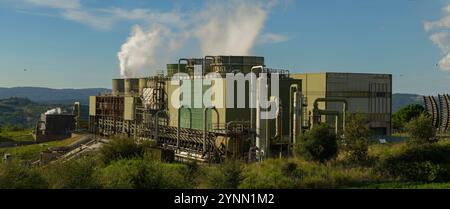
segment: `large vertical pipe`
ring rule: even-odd
[[[143,95],[143,90],[149,86],[147,86],[148,78],[139,78],[139,95]]]
[[[187,69],[189,63],[189,59],[184,58],[180,58],[182,59],[179,59],[178,64],[178,77],[180,81],[181,79],[179,73],[180,75],[180,69],[181,61],[186,61],[186,68],[184,69]]]
[[[293,110],[294,108],[293,115],[291,111],[291,113],[293,118],[291,128],[293,141],[292,141],[294,144],[297,143],[298,135],[299,137],[299,132],[301,132],[299,125],[301,126],[302,117],[299,110],[300,110],[301,106],[301,100],[299,90],[300,89],[298,84],[292,84],[290,90],[290,95],[293,95],[293,102],[292,100],[293,106]]]
[[[204,127],[203,136],[203,150],[206,154],[206,150],[207,132],[208,132],[207,125],[207,113],[208,109],[214,110],[216,114],[217,120],[217,126],[219,126],[220,118],[219,118],[220,116],[218,111],[215,106],[211,106],[213,107],[206,107],[203,112]]]
[[[213,61],[213,64],[216,60],[214,56],[205,56],[203,60],[203,66],[202,77],[203,75],[206,71],[206,65],[207,65],[206,61],[209,59]]]
[[[159,116],[161,113],[165,113],[165,110],[159,110],[155,115],[155,123],[154,121],[155,127],[155,137],[154,135],[155,141],[158,141],[159,135],[158,136],[158,131],[159,125],[158,127],[159,121]]]
[[[181,83],[180,70],[180,66],[182,61],[186,61],[186,68],[184,69],[187,69],[187,64],[188,66],[189,59],[184,58],[180,58],[182,59],[179,59],[178,64],[178,74],[177,74],[179,81],[180,89],[181,87]],[[180,128],[180,109],[182,105],[181,105],[178,110],[177,121],[178,125],[177,130],[177,149],[179,144]]]
[[[253,79],[251,79],[250,82],[251,82],[250,85],[250,104],[249,102],[251,114],[250,121],[250,126],[252,130],[253,128],[253,105],[252,105],[254,101],[253,100],[253,94],[258,92],[253,92],[257,89],[255,85],[255,88],[256,89],[251,88],[254,87],[252,86],[257,84],[254,84],[253,83]],[[263,70],[264,66],[254,66],[251,68],[251,72],[252,74],[254,73],[254,69],[261,69],[262,72]],[[259,104],[257,100],[256,102],[257,108],[258,109]],[[255,79],[257,79],[257,77],[255,74]],[[258,98],[255,99],[258,100]]]
[[[192,112],[190,108],[186,106],[182,105],[178,108],[177,128],[177,149],[179,149],[180,134],[179,130],[181,125],[181,110],[184,108],[188,109],[190,113],[190,121],[189,125],[191,130],[192,128]]]

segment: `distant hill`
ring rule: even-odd
[[[56,89],[36,87],[15,87],[13,88],[0,88],[0,99],[5,99],[13,97],[26,98],[32,101],[41,103],[52,104],[70,104],[75,101],[79,101],[83,104],[88,104],[88,100],[89,96],[93,96],[98,94],[102,92],[110,92],[111,90],[103,88],[72,89]]]
[[[414,94],[409,94],[395,93],[394,95],[393,93],[392,104],[393,112],[395,112],[399,110],[402,107],[409,104],[419,104],[424,105],[423,97],[422,95]]]
[[[87,118],[88,105],[88,100],[89,96],[97,95],[103,92],[110,92],[110,89],[100,88],[78,89],[55,89],[35,87],[17,87],[15,88],[0,88],[0,124],[18,124],[29,127],[34,125],[35,122],[41,113],[49,109],[56,107],[70,108],[74,101],[80,101],[82,105],[83,118]],[[393,96],[392,106],[394,113],[402,107],[409,104],[423,104],[423,100],[422,95],[414,94],[409,94],[395,93]]]
[[[71,113],[73,109],[73,104],[66,104],[58,103],[54,104],[38,103],[25,98],[12,97],[7,99],[0,99],[0,127],[8,124],[26,128],[30,128],[35,126],[41,114],[49,110],[54,108],[59,107]],[[82,119],[87,120],[88,116],[88,105],[81,105],[81,109]]]
[[[39,104],[30,100],[25,98],[20,98],[14,97],[12,98],[4,99],[0,99],[0,126],[3,126],[9,124],[29,128],[34,126],[39,118],[40,114],[44,112],[49,109],[56,107],[56,105],[51,105]]]

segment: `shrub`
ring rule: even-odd
[[[69,161],[52,165],[44,169],[44,175],[50,185],[50,188],[57,189],[79,189],[98,188],[99,186],[98,181],[94,174],[96,170],[96,161],[92,158],[80,158],[78,159],[73,159]]]
[[[142,159],[124,159],[112,162],[108,166],[104,168],[97,174],[101,184],[103,188],[114,189],[130,189],[135,188],[134,182],[132,181],[133,177],[137,174],[137,169],[139,164],[141,163]]]
[[[40,189],[47,188],[48,184],[42,176],[37,170],[20,165],[15,162],[12,162],[4,164],[0,164],[0,189]]]
[[[182,169],[181,172],[183,176],[183,177],[189,185],[189,187],[193,187],[197,185],[199,183],[197,178],[200,174],[201,176],[201,171],[200,167],[196,161],[192,161],[187,163],[186,164]]]
[[[292,189],[297,187],[298,183],[301,179],[302,173],[299,167],[294,163],[290,163],[280,159],[269,159],[260,163],[256,163],[246,166],[242,174],[243,180],[239,187],[243,189]]]
[[[381,160],[379,168],[381,172],[393,177],[399,178],[404,180],[417,181],[450,181],[450,145],[432,144],[428,144],[424,145],[407,147],[402,153],[393,154]]]
[[[359,162],[367,160],[368,154],[368,139],[370,131],[367,125],[367,120],[363,115],[359,114],[350,114],[347,119],[347,121],[344,133],[344,141],[343,148],[347,155],[346,158],[352,162]]]
[[[123,137],[119,137],[117,138],[113,138],[109,143],[104,145],[100,150],[100,160],[105,164],[107,164],[112,161],[125,158],[126,159],[132,158],[138,156],[142,157],[144,154],[144,148],[136,143],[132,138]]]
[[[99,171],[97,175],[101,183],[104,188],[127,189],[171,189],[192,188],[194,183],[192,179],[186,178],[184,173],[187,169],[187,166],[180,164],[165,164],[152,159],[137,157],[136,158],[126,159],[122,159],[112,162],[106,167]]]
[[[400,110],[393,114],[392,119],[392,125],[394,130],[401,131],[404,129],[405,125],[413,119],[419,116],[425,112],[425,108],[421,105],[417,104],[409,104],[409,105],[402,107]]]
[[[320,162],[324,162],[336,156],[338,151],[337,138],[335,134],[331,132],[329,126],[325,124],[321,124],[314,127],[303,135],[300,140],[296,148],[297,154],[303,157],[308,160],[315,160]]]
[[[223,164],[219,165],[215,168],[211,169],[206,178],[207,178],[207,186],[212,188],[219,189],[237,189],[242,180],[242,163],[238,161],[234,160],[229,160],[231,161],[227,161]]]
[[[432,125],[432,121],[430,117],[425,114],[422,114],[418,117],[413,119],[409,122],[406,125],[406,129],[408,133],[409,136],[408,141],[409,144],[417,144],[432,143],[437,141],[438,139],[436,136],[436,128]]]

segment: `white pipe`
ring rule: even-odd
[[[249,102],[251,112],[250,125],[251,129],[253,129],[253,106],[251,104],[255,101],[252,101],[253,96],[253,92],[258,88],[252,89],[253,85],[253,79],[250,79],[250,100],[249,99],[250,103]],[[251,68],[251,72],[252,74],[254,73],[254,69],[261,69],[262,72],[264,68],[263,66],[254,66]],[[258,101],[256,101],[257,105],[257,109],[259,105]],[[255,78],[257,81],[257,77],[255,74]],[[257,100],[259,99],[255,99]]]

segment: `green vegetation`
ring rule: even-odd
[[[20,165],[14,162],[4,164],[0,164],[0,188],[5,189],[34,189],[47,188],[47,183],[41,174],[35,169]]]
[[[59,163],[51,165],[50,166],[40,170],[41,174],[45,178],[49,185],[49,188],[54,189],[82,189],[97,188],[99,187],[97,179],[94,177],[94,173],[97,169],[95,160],[92,158],[79,158],[81,159],[74,160],[64,163]]]
[[[298,155],[303,157],[308,160],[314,160],[318,161],[323,162],[336,156],[337,152],[338,152],[337,137],[334,133],[330,132],[330,127],[326,124],[321,124],[314,127],[309,131],[306,132],[301,138],[296,148]]]
[[[32,136],[32,130],[30,129],[25,129],[15,126],[10,125],[6,125],[0,128],[0,143],[3,142],[27,142],[32,141],[34,140]]]
[[[419,116],[424,113],[425,113],[425,109],[422,105],[418,104],[410,104],[403,107],[392,115],[392,127],[395,131],[400,132],[404,131],[405,127],[405,125],[413,119]]]
[[[446,142],[413,146],[405,146],[400,152],[396,152],[383,156],[379,164],[380,171],[395,178],[408,181],[433,182],[446,182],[450,181],[450,143]]]
[[[357,114],[349,116],[348,126],[338,150],[337,138],[326,125],[320,125],[307,132],[301,140],[301,147],[296,148],[297,156],[288,158],[271,158],[260,162],[247,164],[230,160],[218,165],[198,164],[194,162],[182,163],[166,163],[159,160],[157,151],[150,144],[138,143],[131,139],[118,137],[95,153],[63,163],[57,163],[42,167],[29,167],[30,162],[36,160],[40,152],[47,147],[40,145],[33,145],[4,149],[0,149],[0,153],[11,153],[14,161],[0,164],[0,188],[103,188],[108,189],[199,188],[224,188],[258,189],[279,188],[293,189],[302,188],[450,188],[450,140],[429,140],[434,138],[430,131],[431,127],[426,125],[428,118],[424,115],[411,119],[406,128],[410,136],[408,141],[383,144],[370,144],[367,140],[368,132],[364,118]],[[61,146],[70,143],[75,139],[69,139],[64,141],[48,143],[47,146]],[[411,144],[410,140],[419,141]]]
[[[238,161],[231,161],[218,165],[203,165],[192,162],[188,163],[165,163],[155,160],[150,153],[112,160],[105,164],[101,159],[100,154],[88,156],[73,160],[63,164],[59,163],[41,168],[31,168],[14,162],[1,165],[0,174],[0,188],[118,188],[122,189],[151,188],[240,188],[244,189],[253,188],[261,189],[272,188],[433,188],[450,188],[449,167],[450,163],[450,141],[442,141],[432,144],[417,146],[410,146],[403,142],[387,144],[377,144],[369,145],[368,157],[374,159],[374,163],[362,164],[356,164],[343,159],[344,153],[340,153],[337,158],[322,162],[309,161],[300,156],[287,159],[268,159],[259,163],[244,164]]]
[[[230,160],[221,165],[217,166],[209,171],[207,175],[207,181],[205,182],[208,188],[231,189],[237,189],[243,179],[242,172],[243,164],[238,161]]]
[[[35,144],[23,146],[12,147],[4,148],[0,148],[0,156],[2,156],[7,153],[11,154],[14,160],[15,159],[23,163],[30,163],[35,161],[38,160],[41,152],[46,150],[49,147],[57,147],[69,145],[79,139],[79,137],[74,137],[60,141],[56,141],[39,144]]]
[[[406,124],[406,130],[409,136],[408,141],[411,144],[423,144],[436,142],[438,139],[436,136],[436,130],[433,126],[432,124],[432,120],[428,115],[422,114],[421,115],[417,117],[412,119],[411,121]]]
[[[100,153],[100,158],[103,163],[107,164],[112,161],[119,159],[127,159],[135,157],[142,157],[144,153],[144,147],[135,143],[135,142],[132,138],[120,137],[116,137],[111,140],[111,142],[101,148]]]
[[[367,160],[368,154],[368,144],[369,146],[368,138],[370,134],[370,131],[367,125],[367,119],[363,115],[359,114],[350,114],[348,117],[345,131],[344,132],[344,138],[342,146],[342,150],[346,156],[344,157],[348,160],[352,162],[362,162]]]

